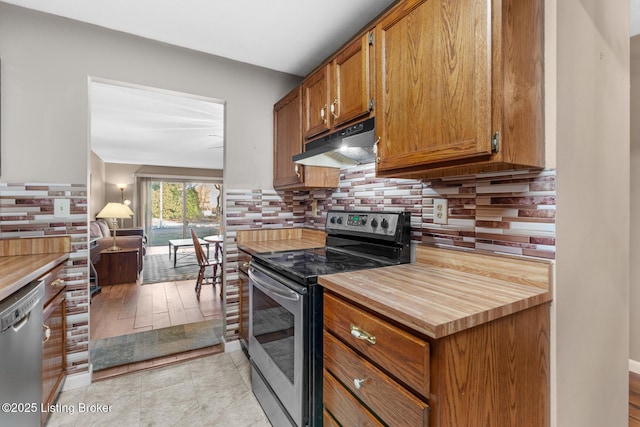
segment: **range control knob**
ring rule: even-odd
[[[337,223],[340,224],[342,224],[342,217],[338,217],[337,219]]]
[[[363,219],[361,220],[361,224],[362,226],[366,225],[367,221],[367,219]]]
[[[389,227],[389,224],[387,219],[382,219],[381,226],[381,227],[385,229]]]
[[[336,217],[331,217],[330,220],[331,223],[334,224],[336,223]]]
[[[371,221],[371,225],[374,229],[375,228],[378,226],[378,220],[374,218]]]

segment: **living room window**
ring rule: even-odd
[[[194,230],[199,237],[218,234],[222,220],[222,208],[221,204],[222,192],[222,184],[218,182],[199,180],[186,180],[147,178],[140,199],[144,211],[143,220],[149,246],[167,246],[169,239],[179,239],[190,238],[190,227]]]

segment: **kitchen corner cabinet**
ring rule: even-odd
[[[373,63],[370,59],[373,43],[373,32],[368,32],[353,41],[335,55],[331,61],[325,64],[306,78],[302,85],[303,89],[303,112],[304,138],[310,139],[325,132],[338,128],[360,118],[370,117],[373,105],[372,86]]]
[[[66,301],[64,289],[65,282],[59,277],[64,266],[60,265],[41,278],[45,284],[45,296],[43,316],[42,357],[42,402],[45,407],[54,403],[61,388],[66,374]],[[42,415],[42,422],[44,426],[50,412],[44,411]]]
[[[452,2],[448,1],[405,0],[400,2],[379,21],[375,28],[376,48],[376,131],[378,139],[376,172],[378,176],[399,177],[432,177],[486,172],[511,169],[544,167],[543,84],[543,0],[487,0]]]
[[[273,184],[275,189],[336,188],[339,182],[339,170],[331,168],[299,165],[293,163],[292,158],[295,154],[300,154],[303,150],[302,123],[302,89],[299,85],[274,105],[274,177]]]
[[[325,289],[323,342],[324,370],[323,393],[324,419],[339,425],[377,425],[402,426],[455,426],[483,424],[489,426],[549,426],[549,303],[541,304],[483,324],[435,339],[428,337]]]

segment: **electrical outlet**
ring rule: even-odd
[[[70,199],[54,199],[54,217],[63,218],[70,217]]]
[[[448,203],[447,199],[434,199],[433,211],[434,215],[434,223],[439,224],[448,224]]]
[[[311,215],[315,217],[316,215],[317,217],[317,201],[315,200],[313,200],[311,204]]]

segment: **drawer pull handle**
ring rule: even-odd
[[[42,344],[46,343],[50,338],[51,336],[51,332],[50,327],[44,324],[43,323],[44,333],[45,338],[42,342]]]
[[[370,334],[357,326],[353,325],[355,324],[350,324],[350,327],[351,335],[360,340],[362,340],[366,341],[371,344],[376,344],[376,337]]]
[[[54,287],[57,286],[64,285],[64,280],[60,279],[55,279],[57,280],[52,281],[50,285],[50,286]]]
[[[354,385],[356,389],[361,389],[361,388],[364,384],[365,380],[363,379],[359,379],[357,378],[353,380]]]

